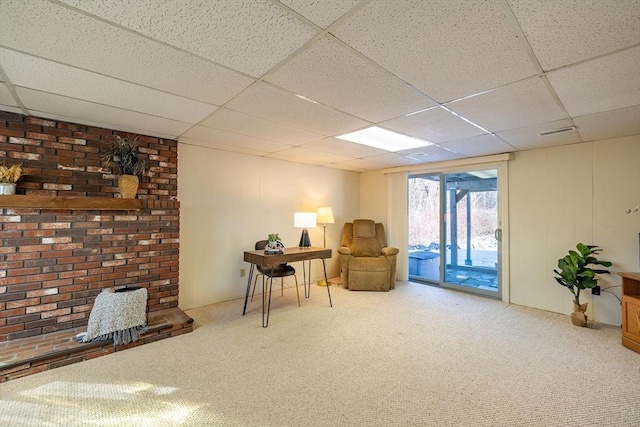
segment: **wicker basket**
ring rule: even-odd
[[[132,175],[120,175],[118,178],[118,187],[121,198],[126,199],[132,199],[136,198],[137,191],[139,183],[139,179],[138,176]]]

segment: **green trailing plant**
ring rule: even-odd
[[[103,156],[102,160],[104,165],[115,165],[121,175],[129,175],[142,176],[147,170],[147,165],[145,160],[139,157],[137,137],[133,139],[125,138],[116,135],[115,140],[111,143],[110,151]]]
[[[268,235],[268,241],[271,242],[276,242],[280,241],[280,238],[279,233],[273,233]]]
[[[601,252],[600,247],[593,245],[585,245],[579,242],[576,247],[577,251],[572,250],[565,256],[559,259],[557,264],[558,268],[553,270],[559,277],[554,277],[559,284],[567,288],[574,296],[574,303],[580,307],[580,291],[597,286],[597,281],[596,274],[611,274],[608,270],[604,269],[590,268],[591,265],[595,266],[612,267],[612,262],[599,260],[594,256]]]

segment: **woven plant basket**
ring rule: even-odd
[[[139,183],[139,179],[138,176],[132,175],[119,175],[118,178],[118,187],[121,198],[126,199],[132,199],[136,198],[137,191]]]

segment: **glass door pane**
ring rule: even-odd
[[[498,169],[491,169],[444,174],[443,233],[443,244],[446,250],[442,251],[444,272],[444,285],[464,288],[478,293],[499,296],[499,255],[498,178]]]
[[[408,234],[409,248],[409,275],[411,279],[436,283],[440,283],[440,234],[441,194],[440,173],[409,176],[408,189],[409,216],[408,220],[409,228]]]

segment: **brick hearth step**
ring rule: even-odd
[[[83,343],[78,343],[75,338],[77,334],[86,331],[86,326],[20,339],[0,343],[0,383],[13,379],[101,356],[156,341],[193,331],[193,320],[180,309],[176,307],[148,313],[148,323],[149,331],[141,336],[137,341],[124,345],[115,345],[112,340]]]

